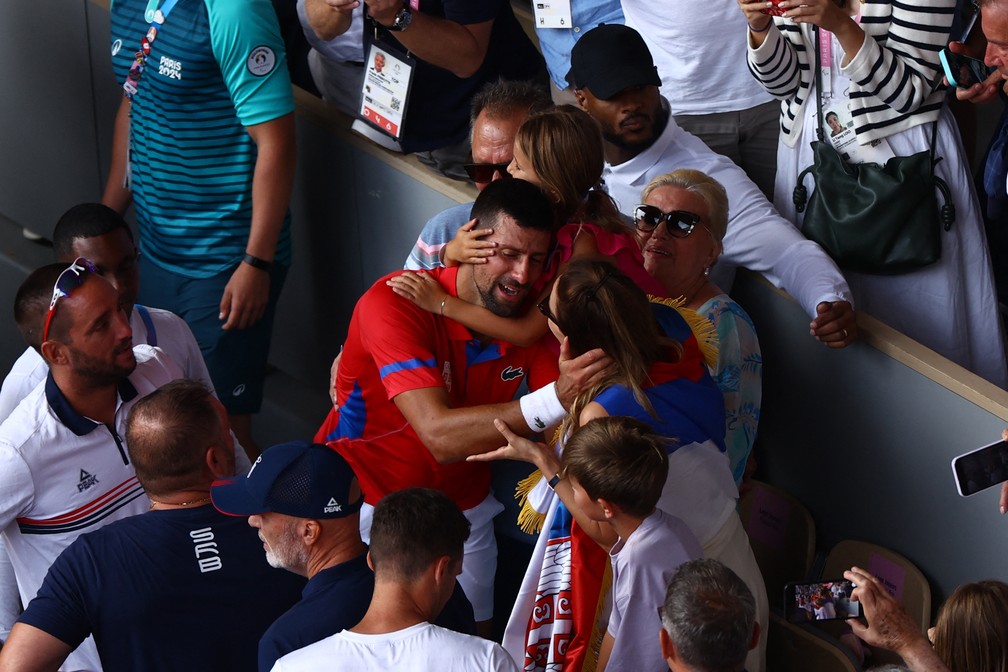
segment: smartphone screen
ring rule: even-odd
[[[959,494],[963,496],[970,496],[988,488],[998,485],[1008,479],[1008,444],[1004,441],[999,441],[952,459],[952,468]]]
[[[945,48],[940,54],[940,58],[946,78],[950,85],[960,88],[967,88],[979,82],[983,82],[994,70],[985,64],[981,60],[953,53]]]
[[[796,623],[855,618],[861,615],[860,604],[850,599],[854,586],[850,581],[843,579],[811,583],[789,583],[785,588],[785,615],[788,621]]]

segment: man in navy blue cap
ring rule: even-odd
[[[211,490],[212,501],[218,510],[229,515],[248,516],[249,525],[258,529],[269,564],[308,577],[301,601],[280,617],[265,633],[259,643],[258,664],[260,672],[268,672],[280,657],[357,624],[367,611],[374,587],[374,576],[367,563],[368,548],[361,539],[359,531],[359,511],[364,500],[356,475],[340,454],[324,445],[298,441],[271,447],[258,458],[247,476],[215,482]],[[471,611],[461,590],[455,590],[455,609],[446,609],[443,617],[468,609],[468,624],[460,628],[466,633],[475,627]]]

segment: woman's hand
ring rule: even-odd
[[[478,220],[474,219],[467,222],[459,228],[454,238],[443,247],[443,262],[446,267],[455,266],[463,263],[476,264],[482,264],[487,262],[487,257],[494,255],[497,242],[482,240],[494,230],[489,228],[475,229]]]
[[[772,23],[772,17],[764,11],[774,6],[774,3],[767,0],[738,0],[738,4],[745,16],[751,32],[754,37],[763,33],[769,28],[769,24]],[[762,44],[762,38],[758,39]]]
[[[429,312],[442,314],[442,303],[451,297],[438,282],[430,274],[423,272],[405,272],[386,281],[395,293],[408,299],[421,308]]]
[[[838,6],[834,0],[782,0],[778,5],[780,9],[785,10],[783,16],[797,23],[810,23],[834,33],[838,33],[848,23],[854,23],[846,7],[846,1],[843,6]]]

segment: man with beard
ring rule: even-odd
[[[804,238],[792,224],[781,217],[740,167],[727,158],[712,151],[700,139],[681,129],[670,116],[667,101],[658,93],[661,81],[646,43],[634,29],[621,25],[602,25],[586,33],[573,47],[568,78],[580,106],[600,123],[605,141],[606,165],[602,180],[622,213],[632,218],[644,186],[653,178],[682,167],[704,172],[725,186],[729,199],[729,220],[721,257],[711,271],[711,281],[728,291],[733,284],[735,268],[740,266],[763,274],[776,286],[790,293],[813,319],[809,327],[813,337],[831,347],[843,347],[856,340],[857,332],[850,289],[836,265],[817,244]]]
[[[58,264],[43,267],[29,275],[15,296],[15,318],[27,342],[37,341],[50,370],[44,383],[35,388],[0,426],[0,529],[13,565],[22,602],[26,606],[35,595],[49,567],[63,549],[83,533],[146,510],[151,505],[137,480],[123,441],[127,413],[137,400],[181,375],[176,365],[159,350],[147,346],[132,347],[132,333],[118,292],[87,259],[80,258],[68,267]],[[101,669],[91,639],[69,658],[73,670]]]
[[[265,558],[270,565],[308,578],[301,600],[276,620],[263,634],[258,647],[259,672],[269,672],[280,657],[357,624],[367,611],[374,587],[374,575],[367,561],[368,548],[360,538],[358,513],[363,503],[363,496],[355,474],[340,454],[324,445],[295,441],[271,447],[262,454],[248,475],[215,482],[211,490],[214,506],[223,513],[234,516],[248,516],[248,524],[256,529],[265,549]],[[471,605],[457,587],[435,624],[467,634],[473,634],[475,629]]]
[[[74,541],[55,561],[0,654],[0,668],[8,672],[39,672],[56,669],[76,644],[93,631],[104,672],[194,669],[245,672],[254,668],[256,642],[272,621],[296,601],[304,579],[271,567],[262,556],[258,535],[240,519],[224,516],[210,505],[212,481],[234,473],[234,447],[224,407],[202,383],[181,379],[165,385],[137,402],[129,413],[125,435],[137,478],[149,497],[151,511],[109,524]]]
[[[447,317],[426,311],[394,292],[386,275],[365,292],[354,310],[338,369],[336,384],[336,405],[317,434],[316,441],[327,442],[346,458],[360,480],[366,499],[361,511],[361,530],[367,542],[372,508],[385,494],[417,485],[443,491],[463,510],[473,526],[460,581],[479,621],[488,621],[492,613],[493,578],[496,570],[496,547],[491,519],[503,508],[489,492],[490,471],[486,463],[466,462],[466,457],[498,448],[502,441],[493,423],[495,417],[530,431],[541,431],[559,421],[581,387],[607,365],[607,358],[597,349],[569,362],[561,350],[559,380],[556,356],[542,343],[525,349],[470,331]],[[451,295],[505,317],[519,313],[530,306],[530,290],[542,273],[552,239],[553,216],[550,204],[539,188],[521,180],[498,180],[485,187],[476,200],[470,216],[492,231],[485,239],[496,244],[496,253],[484,264],[470,264],[424,272],[423,277],[442,286]],[[511,401],[525,378],[533,391],[520,401]]]

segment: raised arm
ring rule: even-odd
[[[321,40],[328,41],[342,34],[348,30],[352,21],[352,13],[360,4],[359,0],[305,0],[305,12],[310,27]]]
[[[446,69],[462,79],[475,74],[485,59],[494,20],[463,24],[447,18],[439,18],[414,10],[411,23],[405,31],[392,33],[396,40],[416,57],[433,65]],[[387,27],[393,25],[397,13],[405,6],[400,0],[365,0],[368,14],[379,24]]]
[[[457,321],[476,332],[523,347],[531,346],[545,334],[547,329],[546,318],[533,308],[520,317],[512,318],[501,317],[482,307],[449,295],[433,277],[426,273],[415,273],[404,273],[390,278],[387,283],[395,293],[408,299],[425,310]]]

